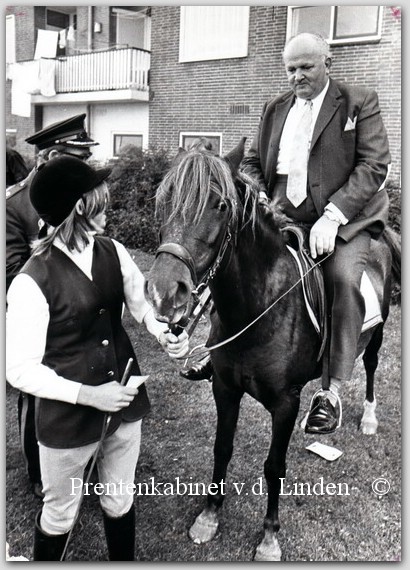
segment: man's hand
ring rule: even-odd
[[[334,251],[336,237],[338,232],[339,222],[330,220],[326,215],[323,215],[313,226],[310,231],[309,242],[310,252],[313,259],[316,259],[316,257],[324,254],[330,253]]]
[[[138,388],[134,388],[126,386],[121,386],[116,380],[108,383],[97,386],[82,385],[78,394],[77,403],[87,406],[91,406],[105,412],[113,413],[119,411],[124,408],[128,407],[138,392]]]
[[[178,336],[176,336],[169,331],[160,333],[158,340],[161,345],[168,353],[171,358],[181,358],[185,356],[189,351],[189,347],[188,336],[184,329],[183,332]]]

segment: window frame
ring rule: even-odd
[[[118,158],[121,147],[118,150],[116,154],[115,144],[116,138],[117,137],[125,137],[129,136],[136,137],[140,137],[141,139],[141,146],[136,148],[140,148],[142,151],[144,147],[144,137],[143,133],[139,132],[135,132],[117,131],[112,133],[112,155],[114,158]],[[128,145],[124,145],[122,146],[126,146]]]
[[[330,13],[329,32],[328,38],[325,38],[330,46],[353,44],[372,43],[378,42],[381,40],[381,36],[383,19],[383,6],[377,5],[370,5],[378,8],[378,13],[377,30],[375,34],[371,35],[355,36],[351,36],[344,38],[334,38],[336,27],[336,17],[338,6],[319,5],[314,7],[322,7],[326,8],[330,7],[331,11]],[[288,6],[286,39],[289,40],[292,36],[292,30],[293,14],[298,9],[311,7],[307,5],[297,6]]]
[[[215,132],[193,131],[180,131],[179,136],[179,147],[187,150],[184,144],[184,137],[190,137],[199,138],[203,137],[208,138],[208,137],[219,138],[219,150],[218,154],[221,155],[223,146],[222,147],[223,139],[222,132]]]

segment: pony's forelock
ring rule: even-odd
[[[224,159],[210,152],[194,150],[186,153],[181,157],[165,176],[157,191],[156,204],[157,214],[161,216],[165,208],[168,221],[180,214],[185,222],[190,215],[190,223],[197,223],[201,218],[205,210],[211,192],[219,194],[221,199],[229,203],[232,219],[237,221],[240,207],[238,194],[232,174],[228,165]],[[243,211],[247,210],[247,206],[252,202],[251,211],[252,224],[256,218],[256,198],[257,194],[254,181],[243,173],[238,172],[237,177],[246,187],[243,198]],[[195,212],[193,218],[191,212]]]

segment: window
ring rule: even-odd
[[[180,35],[179,62],[199,61],[232,58],[247,57],[248,51],[249,16],[249,6],[180,6]]]
[[[299,32],[318,32],[332,44],[368,42],[381,39],[382,6],[364,6],[346,5],[344,6],[301,6],[289,7],[288,16],[288,39]]]
[[[204,132],[181,132],[180,135],[179,146],[187,150],[188,150],[193,143],[197,141],[201,138],[206,138],[212,145],[212,151],[219,155],[221,154],[222,146],[222,133]]]
[[[6,15],[6,63],[16,63],[16,48],[15,27],[15,15]]]
[[[125,8],[113,7],[111,14],[113,29],[113,36],[115,39],[115,44],[118,46],[134,47],[140,49],[151,50],[151,22],[150,11],[148,7],[135,7]]]
[[[47,29],[53,29],[51,30],[60,29],[66,29],[70,24],[70,19],[69,14],[64,13],[59,11],[53,10],[46,8],[46,19]]]
[[[143,136],[138,134],[121,134],[117,133],[113,135],[113,156],[119,156],[120,150],[127,146],[132,145],[136,147],[141,149],[143,145]]]

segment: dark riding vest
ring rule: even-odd
[[[120,381],[129,358],[134,358],[131,374],[139,376],[140,370],[131,343],[122,325],[121,318],[124,299],[123,280],[115,245],[108,237],[97,236],[94,241],[92,269],[93,282],[89,279],[66,254],[53,245],[49,254],[31,257],[21,271],[31,276],[41,289],[49,305],[50,316],[44,357],[42,363],[65,378],[88,385],[97,386],[114,380]],[[103,426],[104,413],[92,407],[41,398],[36,398],[36,430],[38,440],[46,446],[56,448],[72,448],[99,441]],[[151,408],[144,384],[130,406],[123,411],[113,414],[107,434],[113,433],[122,421],[135,421],[141,419]]]

